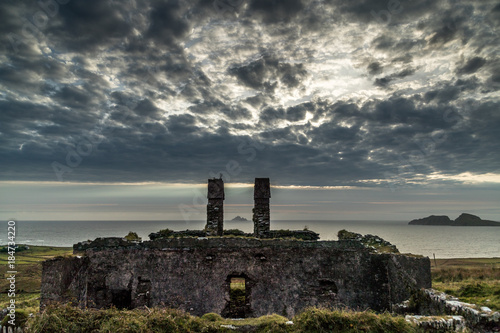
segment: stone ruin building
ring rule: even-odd
[[[203,237],[223,235],[223,213],[224,185],[222,179],[209,179],[208,185],[207,225],[201,237],[153,237],[148,241],[129,241],[124,238],[99,238],[93,241],[74,244],[74,257],[55,258],[42,263],[41,307],[51,302],[71,302],[81,307],[103,308],[113,306],[120,308],[130,308],[162,306],[179,308],[196,315],[214,312],[227,317],[254,317],[275,313],[291,317],[307,307],[346,307],[363,310],[368,308],[378,311],[392,310],[395,305],[408,299],[414,291],[431,287],[430,258],[390,253],[381,253],[355,239],[342,239],[338,241],[311,241],[271,238],[269,202],[271,195],[269,178],[255,178],[253,215],[254,229],[253,237]],[[241,286],[239,300],[232,296],[235,282]]]

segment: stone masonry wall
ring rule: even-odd
[[[254,233],[255,237],[263,238],[266,237],[270,230],[270,200],[271,195],[270,190],[270,182],[269,178],[255,178],[254,195],[254,207],[253,211]]]
[[[206,234],[209,236],[223,236],[223,225],[224,219],[223,206],[223,202],[225,198],[224,189],[224,184],[222,179],[208,179],[208,192],[207,196],[208,200],[207,209],[207,215]]]
[[[275,313],[291,317],[304,308],[311,306],[336,306],[357,309],[390,310],[392,305],[407,300],[413,290],[431,287],[430,266],[429,259],[390,254],[373,254],[358,241],[287,241],[229,238],[178,238],[136,243],[102,239],[75,248],[86,249],[81,258],[60,258],[47,261],[43,264],[41,295],[42,306],[52,301],[66,302],[71,301],[81,306],[101,308],[113,305],[124,308],[133,308],[143,306],[168,306],[183,309],[197,315],[213,312],[225,315],[230,302],[230,282],[232,277],[245,278],[247,307],[246,316],[258,316]]]
[[[223,215],[224,217],[223,208],[223,199],[209,199],[209,202],[207,206],[207,217],[206,232],[207,236],[223,236]]]
[[[254,234],[255,237],[262,238],[266,237],[270,230],[270,206],[269,199],[254,199],[255,203],[253,210]]]

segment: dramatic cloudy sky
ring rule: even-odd
[[[251,183],[254,177],[271,177],[277,218],[372,218],[407,219],[435,213],[458,215],[462,209],[493,219],[500,219],[500,98],[500,5],[499,1],[369,0],[207,0],[179,1],[53,0],[27,1],[5,0],[0,3],[0,148],[1,214],[3,218],[33,219],[96,218],[180,218],[179,206],[203,207],[197,195],[206,179],[222,173],[235,197],[231,213],[244,213],[252,207]],[[196,217],[203,219],[202,208]]]

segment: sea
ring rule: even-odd
[[[408,225],[408,221],[369,221],[365,220],[303,221],[294,220],[288,221],[271,221],[271,229],[280,229],[301,230],[307,228],[320,234],[320,240],[337,240],[338,231],[344,229],[357,233],[377,235],[397,246],[401,253],[410,253],[439,258],[481,258],[500,257],[500,227],[472,227]],[[124,237],[130,231],[136,232],[144,240],[149,240],[149,234],[166,228],[177,231],[189,229],[204,229],[205,221],[85,221],[26,221],[18,220],[16,224],[16,243],[21,244],[66,247],[70,247],[76,243],[101,237]],[[232,221],[227,221],[223,223],[225,229],[238,229],[248,232],[253,232],[253,223],[249,221],[238,222]],[[7,244],[7,223],[5,223],[5,232],[0,232],[0,244]]]

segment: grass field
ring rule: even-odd
[[[433,288],[435,289],[457,297],[462,301],[488,307],[495,311],[500,311],[500,258],[474,258],[472,259],[438,259],[436,262],[432,261],[432,270]]]
[[[343,332],[357,332],[369,329],[374,332],[414,332],[418,331],[405,324],[401,317],[393,317],[388,314],[377,315],[370,312],[331,311],[327,310],[311,309],[293,318],[295,324],[291,326],[286,323],[289,319],[276,315],[240,320],[223,319],[217,314],[207,314],[199,318],[173,310],[154,309],[149,312],[135,310],[119,311],[115,309],[102,311],[85,311],[61,307],[53,310],[52,314],[44,314],[28,321],[33,329],[29,332],[40,332],[39,328],[52,322],[50,316],[58,316],[60,325],[70,325],[73,320],[89,327],[105,327],[118,332],[127,325],[137,326],[137,332],[146,332],[156,325],[167,320],[170,325],[180,331],[189,331],[194,328],[204,327],[207,332],[214,331],[221,332],[221,325],[245,326],[254,327],[256,332],[272,331],[277,332],[327,332],[332,327],[343,327]],[[463,301],[489,307],[493,310],[500,311],[500,258],[488,259],[444,259],[432,260],[432,268],[433,288],[458,297]],[[39,297],[41,277],[41,261],[57,256],[64,256],[72,254],[72,249],[46,246],[31,246],[29,250],[16,253],[16,300],[18,309],[22,309],[29,313],[37,313],[39,309]],[[5,308],[10,300],[7,296],[8,283],[5,278],[0,281],[0,308]],[[8,254],[0,252],[0,275],[6,276]],[[235,290],[245,289],[244,281],[232,281]],[[71,316],[66,321],[60,316]]]
[[[39,297],[41,281],[42,265],[43,261],[54,257],[68,255],[72,253],[72,248],[65,248],[45,246],[30,246],[30,249],[19,252],[16,252],[15,269],[17,271],[16,278],[16,298],[17,308],[32,312],[37,312],[39,308]],[[7,275],[8,254],[5,252],[0,252],[0,275],[2,278],[0,281],[0,308],[6,308],[10,299],[7,294],[9,287],[9,283],[6,279]]]

